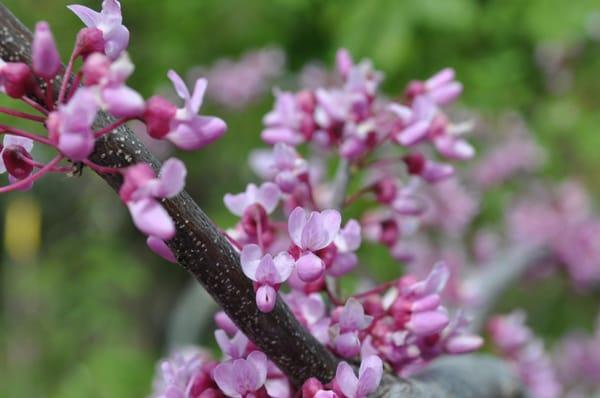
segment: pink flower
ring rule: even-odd
[[[50,79],[57,75],[61,67],[61,63],[60,56],[56,47],[53,36],[48,23],[44,22],[38,22],[36,26],[33,39],[31,52],[32,56],[32,69],[37,75],[46,79]]]
[[[392,138],[398,143],[404,146],[412,146],[426,139],[433,119],[437,111],[435,104],[428,98],[424,96],[420,96],[415,99],[410,107],[405,106],[393,103],[389,105],[389,110],[397,116],[400,123],[400,128],[394,134]]]
[[[101,12],[97,12],[87,7],[80,5],[71,5],[67,7],[78,16],[87,27],[99,29],[102,33],[104,41],[104,46],[105,54],[112,60],[116,60],[127,47],[129,42],[129,31],[122,23],[121,7],[118,0],[104,0],[102,4],[102,8]]]
[[[383,372],[383,364],[380,358],[375,355],[366,357],[362,360],[357,377],[354,373],[353,369],[347,362],[340,362],[337,368],[336,375],[334,380],[337,385],[346,398],[365,398],[371,393],[375,391],[380,384]]]
[[[186,175],[186,168],[179,159],[168,159],[163,165],[157,178],[149,165],[143,163],[128,167],[124,172],[124,181],[119,192],[120,197],[127,205],[137,228],[145,234],[164,240],[171,239],[175,233],[175,227],[172,219],[156,199],[174,197],[183,189]]]
[[[58,111],[53,112],[49,115],[48,126],[51,138],[58,142],[58,148],[64,155],[75,161],[80,161],[87,158],[91,153],[93,149],[95,141],[94,134],[92,130],[92,126],[99,108],[96,97],[91,89],[87,88],[79,88],[66,105],[59,105]]]
[[[248,184],[245,192],[237,194],[226,194],[224,198],[224,202],[227,208],[234,214],[241,217],[252,205],[258,205],[268,214],[272,213],[278,204],[280,196],[280,190],[274,183],[267,182],[258,187],[254,184]]]
[[[249,355],[247,359],[238,359],[220,364],[214,369],[213,374],[214,379],[221,391],[227,396],[233,398],[252,398],[256,396],[255,393],[264,386],[267,376],[267,358],[263,352],[255,351]]]
[[[210,375],[210,371],[215,363],[210,358],[207,353],[194,349],[188,348],[179,351],[166,360],[161,361],[156,373],[152,398],[180,398],[197,397],[202,396],[201,393],[208,390],[212,390],[216,394],[207,396],[214,397],[218,397],[218,390],[216,385]]]
[[[341,221],[341,217],[339,212],[335,210],[326,210],[322,212],[311,212],[308,216],[304,208],[298,207],[292,211],[289,217],[288,224],[288,231],[293,243],[301,250],[301,254],[296,261],[296,265],[299,278],[306,282],[310,282],[319,278],[323,273],[325,269],[325,263],[314,252],[323,249],[331,244],[339,232]]]
[[[271,152],[267,151],[255,151],[251,156],[250,163],[255,172],[261,177],[275,182],[283,192],[291,194],[302,179],[308,179],[308,168],[306,162],[297,152],[294,147],[283,143],[276,143]]]
[[[244,247],[241,254],[241,261],[242,269],[245,275],[256,283],[256,300],[258,308],[263,312],[269,312],[273,310],[277,296],[277,292],[279,285],[289,278],[294,268],[294,259],[286,252],[279,253],[274,259],[270,253],[263,256],[262,251],[258,245],[251,244]]]
[[[365,315],[363,307],[356,299],[350,298],[346,303],[339,316],[339,322],[333,328],[333,332],[336,336],[333,340],[333,344],[338,354],[345,358],[354,357],[360,353],[361,343],[359,337],[359,332],[367,328],[373,320],[372,316]]]
[[[234,337],[230,339],[225,331],[221,329],[215,330],[215,338],[219,347],[223,353],[229,359],[237,359],[245,357],[250,346],[250,342],[248,338],[239,330],[235,333]]]
[[[414,81],[410,83],[406,91],[407,96],[411,99],[417,96],[425,94],[431,98],[437,105],[446,105],[452,102],[458,98],[462,92],[463,88],[462,84],[454,80],[455,78],[455,71],[451,68],[445,68],[430,78],[423,82],[419,81]]]
[[[197,115],[202,103],[207,84],[206,79],[198,79],[195,85],[194,92],[191,94],[182,79],[174,70],[168,71],[168,77],[172,82],[179,97],[184,100],[184,106],[176,111],[175,115],[170,121],[170,131],[166,134],[166,138],[179,148],[186,150],[197,150],[213,142],[222,136],[226,132],[227,127],[224,121],[220,118],[209,116],[201,116]]]
[[[360,247],[361,241],[361,225],[355,220],[349,220],[344,228],[340,230],[334,241],[336,249],[336,253],[330,266],[327,270],[328,275],[336,277],[344,275],[354,269],[358,263],[357,255],[354,252]]]
[[[86,60],[83,67],[84,81],[88,86],[92,86],[99,91],[102,107],[116,117],[134,117],[142,114],[145,106],[144,100],[141,95],[129,87],[125,85],[126,79],[132,74],[134,67],[126,53],[123,53],[117,60],[113,62],[105,55],[98,53],[93,53]]]
[[[261,137],[266,143],[273,144],[280,142],[290,145],[297,145],[305,141],[308,134],[312,132],[311,126],[306,122],[313,117],[303,110],[297,96],[292,93],[276,90],[274,94],[276,97],[275,108],[264,116],[263,121],[265,128],[261,133]]]

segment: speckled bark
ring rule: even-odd
[[[338,360],[301,327],[285,304],[279,298],[275,310],[268,314],[260,313],[255,305],[253,288],[249,280],[243,275],[236,252],[187,193],[183,193],[171,200],[164,200],[163,204],[175,221],[178,233],[169,243],[180,264],[198,280],[248,337],[276,363],[297,386],[312,375],[328,382],[333,377]],[[400,380],[388,375],[375,397],[498,397],[517,397],[518,384],[506,366],[500,361],[493,359],[480,360],[478,356],[447,359],[435,365],[417,379]],[[139,162],[150,163],[157,171],[160,164],[127,127],[119,127],[117,131],[98,141],[91,160],[103,166],[122,167]],[[30,62],[29,55],[32,34],[0,2],[0,57],[6,61]],[[100,174],[113,189],[118,190],[122,180],[118,175]],[[97,127],[108,125],[113,120],[106,115],[100,115],[96,122]]]

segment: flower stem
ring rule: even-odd
[[[45,118],[40,116],[34,115],[9,108],[4,107],[0,107],[0,113],[24,119],[42,123],[45,121]]]
[[[39,143],[53,147],[56,147],[54,143],[48,139],[35,134],[31,133],[18,129],[8,126],[0,124],[0,134],[4,134],[8,133],[8,134],[22,137],[27,138]]]
[[[50,112],[33,100],[27,97],[21,97],[21,100],[25,103],[31,107],[35,109],[44,115],[46,115]]]
[[[92,169],[100,173],[109,174],[119,173],[121,172],[123,168],[108,167],[99,165],[94,163],[87,159],[85,159],[81,162],[83,163]]]
[[[57,104],[61,104],[65,98],[68,82],[71,75],[75,59],[79,55],[75,47],[71,55],[64,74],[62,80],[60,89]]]
[[[109,125],[96,132],[95,133],[94,135],[96,139],[100,138],[105,135],[111,132],[120,126],[127,122],[131,120],[131,118],[121,118]]]
[[[30,184],[34,182],[48,173],[63,159],[63,155],[58,155],[36,173],[31,174],[27,177],[14,183],[0,188],[0,193],[4,193],[16,190],[27,187]]]

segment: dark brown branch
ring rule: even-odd
[[[236,252],[187,193],[183,193],[171,200],[164,200],[163,204],[175,221],[177,228],[176,236],[168,243],[176,256],[180,265],[195,277],[245,334],[285,372],[294,384],[298,385],[313,375],[327,382],[334,376],[337,360],[301,326],[280,298],[274,310],[268,314],[261,313],[256,307],[252,285],[242,272]],[[394,391],[410,391],[409,397],[457,396],[466,397],[512,397],[514,394],[490,395],[487,391],[497,391],[496,386],[509,379],[499,377],[510,373],[499,361],[490,359],[486,364],[459,367],[461,361],[480,363],[476,356],[459,360],[452,359],[432,368],[419,379],[408,381],[400,381],[390,376],[378,396],[385,397],[399,396]],[[90,159],[100,165],[110,167],[121,167],[140,162],[148,163],[158,170],[159,162],[126,126],[121,126],[117,130],[98,141]],[[0,2],[0,56],[6,61],[29,62],[31,34]],[[108,174],[99,174],[113,189],[118,190],[122,181],[120,175]],[[96,127],[106,126],[114,120],[105,114],[98,116]],[[452,380],[466,380],[462,384],[468,394],[455,394],[461,387],[453,384]],[[510,391],[516,391],[518,384],[512,379]],[[453,361],[460,361],[456,367]]]

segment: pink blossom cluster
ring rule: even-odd
[[[467,159],[473,156],[474,150],[461,136],[465,131],[464,126],[451,123],[441,108],[456,100],[462,91],[462,85],[454,80],[454,70],[446,69],[425,81],[412,81],[406,89],[406,103],[387,100],[378,91],[383,75],[374,69],[370,62],[366,60],[355,64],[346,50],[340,50],[337,55],[337,71],[341,82],[333,87],[324,87],[296,92],[275,91],[276,101],[274,109],[266,115],[263,121],[265,126],[260,137],[269,144],[282,143],[295,146],[307,141],[325,150],[336,150],[340,156],[352,162],[358,162],[378,147],[386,143],[396,144],[405,149],[407,168],[411,174],[419,175],[431,182],[445,178],[452,173],[452,168],[424,157],[419,150],[422,144],[429,143],[446,159]]]
[[[532,396],[538,398],[556,398],[561,396],[562,388],[550,357],[545,350],[542,341],[536,337],[526,324],[525,312],[516,311],[508,315],[498,315],[489,320],[488,327],[492,342],[499,352],[503,356],[513,365]]]
[[[452,175],[450,164],[439,164],[411,148],[429,144],[450,160],[465,159],[471,156],[454,156],[448,148],[464,149],[469,145],[456,135],[457,131],[439,108],[455,100],[462,88],[449,69],[424,82],[412,82],[407,90],[407,104],[391,103],[376,91],[381,77],[366,60],[355,66],[345,50],[338,52],[338,72],[342,85],[337,88],[319,88],[298,93],[278,92],[275,109],[266,116],[262,137],[273,148],[253,152],[249,162],[263,182],[248,184],[243,192],[225,194],[223,203],[237,219],[236,224],[223,233],[239,251],[242,271],[253,283],[257,308],[263,312],[274,311],[278,300],[283,300],[306,329],[338,357],[362,363],[357,376],[348,364],[341,362],[335,379],[324,384],[315,379],[308,379],[302,389],[302,397],[365,397],[378,386],[383,364],[387,363],[397,374],[413,374],[439,355],[471,352],[482,346],[482,339],[468,330],[468,318],[459,311],[450,311],[442,305],[442,293],[449,279],[449,268],[441,262],[423,279],[408,275],[346,298],[340,297],[337,286],[340,279],[359,265],[358,253],[365,230],[385,226],[383,221],[343,220],[341,210],[359,198],[373,197],[379,211],[391,213],[399,222],[422,217],[429,203],[420,201],[419,192]],[[209,374],[225,396],[263,396],[291,397],[292,392],[286,378],[270,364],[267,373],[255,360],[259,352],[223,313],[216,318],[219,328],[215,335],[225,358]],[[428,103],[430,115],[411,118],[411,123],[428,122],[417,139],[410,143],[395,142],[409,127],[402,114]],[[368,175],[364,187],[354,194],[337,197],[340,183],[363,171]],[[330,179],[323,164],[328,156],[340,157],[338,173]],[[254,367],[252,380],[239,381],[234,375],[250,364]],[[401,153],[388,162],[385,145],[389,143]],[[302,157],[300,144],[307,144],[312,157]],[[389,163],[403,174],[388,173],[382,165]],[[389,238],[389,247],[401,241],[400,233]],[[282,390],[274,391],[272,377]]]
[[[224,313],[219,313],[214,317],[219,328],[215,333],[216,340],[223,353],[223,358],[219,361],[202,351],[188,348],[180,350],[158,365],[152,398],[222,398],[226,397],[239,398],[285,398],[294,396],[294,391],[286,376],[260,351],[252,344]],[[363,358],[357,375],[352,367],[345,362],[340,362],[334,379],[325,385],[314,378],[308,379],[298,394],[304,397],[331,398],[365,398],[378,387],[383,374],[383,364],[379,356],[373,355]]]
[[[600,244],[596,241],[600,228],[600,219],[593,213],[589,198],[581,185],[573,181],[568,181],[553,189],[540,191],[517,201],[509,211],[507,221],[511,237],[517,241],[549,248],[554,256],[551,260],[564,265],[575,286],[580,289],[590,288],[600,283]]]
[[[600,318],[597,318],[595,328],[591,333],[587,333],[580,331],[570,333],[561,339],[554,350],[553,355],[554,362],[558,372],[559,379],[567,391],[566,396],[569,398],[581,398],[598,396],[600,393],[600,387],[598,381],[598,376],[600,373]]]
[[[135,69],[126,52],[129,41],[129,32],[122,22],[120,3],[116,0],[104,0],[100,13],[80,5],[68,6],[87,26],[78,32],[74,49],[67,64],[63,67],[50,27],[46,22],[37,23],[34,33],[31,56],[32,66],[18,62],[0,62],[0,90],[9,97],[25,102],[35,113],[22,112],[8,108],[1,108],[0,112],[38,124],[47,130],[47,136],[40,135],[6,125],[0,125],[0,132],[4,137],[0,150],[0,173],[7,172],[9,184],[0,188],[0,192],[29,189],[35,181],[49,173],[73,173],[77,167],[60,165],[66,159],[74,165],[83,165],[102,173],[119,173],[124,177],[119,196],[127,206],[137,228],[148,237],[149,247],[170,261],[175,261],[165,242],[175,236],[175,226],[170,216],[160,203],[163,199],[172,198],[182,191],[185,183],[186,169],[182,162],[174,158],[168,160],[158,173],[148,164],[142,163],[129,166],[107,167],[96,164],[92,159],[96,142],[128,121],[137,120],[145,123],[149,133],[154,139],[168,140],[180,149],[197,150],[219,138],[226,130],[226,124],[217,117],[197,115],[207,84],[206,79],[197,79],[192,94],[175,71],[169,71],[168,76],[184,103],[180,108],[159,95],[146,100],[125,82]],[[37,161],[32,154],[34,144],[40,144],[54,150],[57,154],[48,164]],[[102,128],[94,128],[99,112],[106,112],[117,119],[111,124]],[[46,90],[42,91],[35,80],[45,81]],[[40,102],[35,102],[32,97],[38,98]],[[81,65],[75,68],[80,59]]]
[[[236,110],[245,107],[266,93],[274,80],[283,75],[285,64],[285,55],[281,49],[268,47],[245,52],[238,60],[234,60],[226,58],[218,60],[208,68],[202,67],[195,68],[188,74],[193,77],[197,75],[205,76],[211,83],[207,89],[207,98],[222,106]]]

